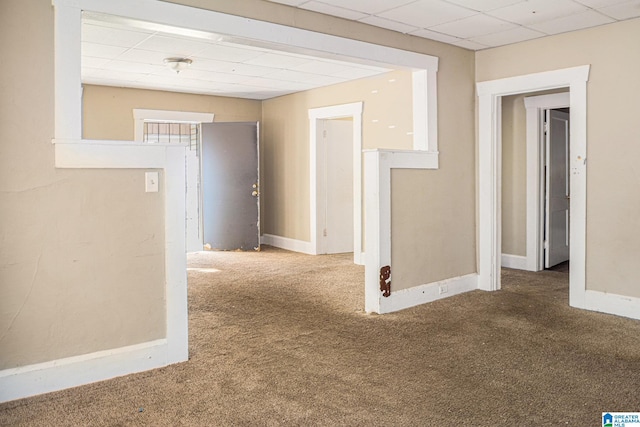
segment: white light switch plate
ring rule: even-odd
[[[158,192],[159,190],[159,183],[158,185],[159,176],[158,172],[145,172],[145,192]]]

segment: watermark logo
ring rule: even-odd
[[[640,412],[602,412],[602,427],[640,427]]]

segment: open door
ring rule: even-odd
[[[570,194],[568,169],[569,153],[569,113],[556,110],[546,110],[546,117],[547,130],[546,135],[546,167],[545,228],[545,268],[549,268],[565,261],[569,260],[569,201]]]
[[[240,122],[236,123],[202,123],[202,195],[204,244],[215,250],[259,250],[259,161],[258,122]]]

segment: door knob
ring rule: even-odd
[[[258,196],[258,192],[254,190],[252,193],[252,196]]]

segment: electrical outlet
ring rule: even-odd
[[[439,285],[439,293],[440,295],[444,294],[448,292],[448,287],[445,283],[445,285]]]

